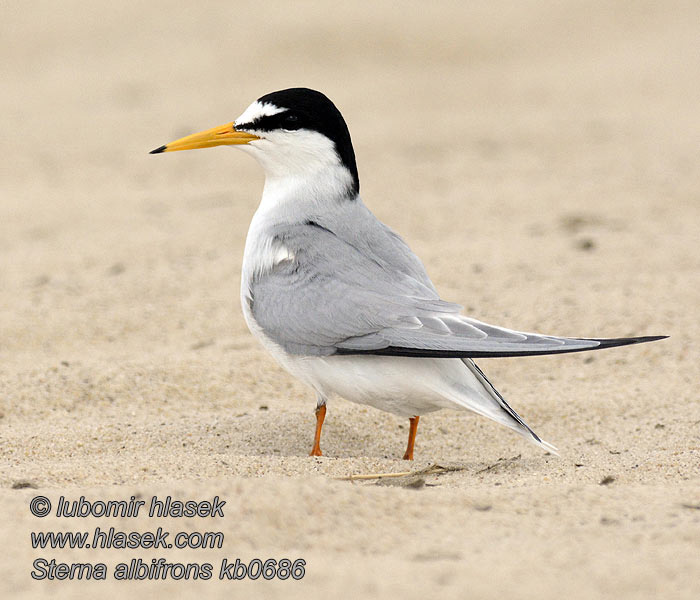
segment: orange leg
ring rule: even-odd
[[[325,418],[326,412],[326,405],[322,404],[316,408],[315,412],[317,421],[314,442],[312,449],[309,455],[312,456],[322,456],[322,452],[320,448],[320,441],[322,426]]]
[[[413,460],[413,454],[415,441],[417,430],[418,423],[420,416],[416,416],[411,418],[410,417],[410,422],[408,442],[406,451],[403,457],[404,460]]]

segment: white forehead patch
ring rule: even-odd
[[[271,116],[289,110],[286,108],[281,108],[269,103],[261,103],[256,100],[234,121],[237,124],[249,123],[254,121],[259,118],[267,116]]]

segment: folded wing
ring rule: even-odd
[[[606,339],[557,337],[516,331],[487,324],[461,315],[461,306],[440,300],[424,271],[416,272],[416,264],[420,264],[400,238],[392,233],[370,247],[362,241],[339,236],[331,229],[316,222],[281,227],[274,232],[275,242],[286,248],[288,259],[277,263],[269,271],[259,274],[250,284],[250,306],[255,319],[266,335],[294,355],[371,354],[424,357],[467,358],[539,355],[585,351],[657,340],[665,336]]]

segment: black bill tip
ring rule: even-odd
[[[163,145],[151,151],[150,152],[149,154],[154,154],[161,153],[165,151],[167,147],[166,145]]]

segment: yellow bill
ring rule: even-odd
[[[183,150],[195,149],[212,147],[220,145],[238,145],[245,144],[261,138],[252,134],[240,131],[236,131],[233,122],[220,126],[184,137],[151,151],[150,154]]]

